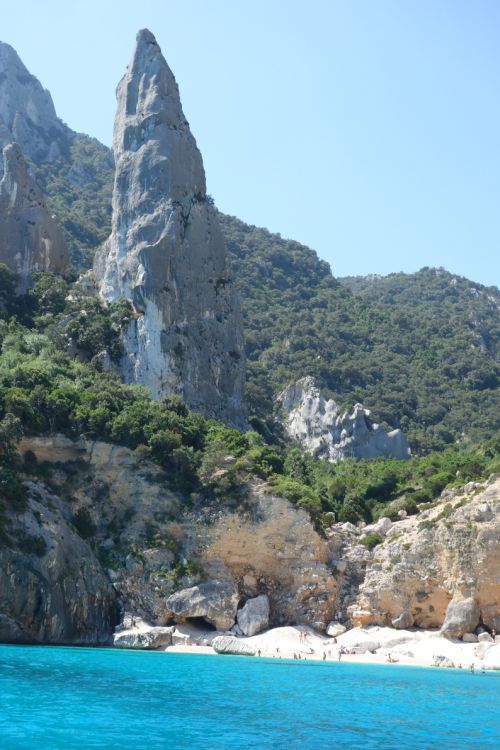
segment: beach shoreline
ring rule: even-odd
[[[226,655],[243,655],[271,659],[330,663],[385,664],[392,666],[412,666],[426,668],[451,668],[474,671],[500,671],[500,638],[469,643],[447,639],[435,630],[398,630],[388,627],[374,626],[353,628],[333,638],[317,632],[306,626],[287,626],[274,628],[250,637],[235,636],[234,633],[202,630],[188,625],[177,625],[172,631],[172,642],[161,650],[171,654]],[[148,632],[146,624],[141,622],[136,628],[121,633],[132,636]]]

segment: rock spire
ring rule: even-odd
[[[48,211],[41,191],[29,174],[21,150],[17,144],[9,144],[3,150],[3,176],[0,182],[0,260],[20,276],[20,291],[24,291],[30,284],[33,272],[48,271],[61,274],[66,270],[69,258],[67,248],[60,229]]]
[[[146,385],[154,397],[179,393],[191,408],[241,427],[245,422],[243,406],[244,357],[240,313],[229,274],[225,248],[216,213],[207,194],[202,158],[182,110],[177,84],[152,33],[144,29],[137,36],[137,45],[127,70],[117,89],[117,109],[113,141],[116,169],[113,197],[112,234],[96,258],[95,269],[100,296],[109,302],[124,297],[131,302],[136,314],[123,336],[124,353],[121,372],[126,382]]]

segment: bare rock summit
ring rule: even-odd
[[[147,386],[154,397],[179,394],[189,407],[237,426],[245,425],[243,405],[244,358],[240,312],[229,273],[225,247],[215,210],[207,194],[202,158],[182,110],[177,84],[152,33],[144,30],[139,32],[133,57],[117,90],[117,109],[113,141],[116,169],[113,197],[112,234],[96,257],[95,270],[100,296],[109,302],[123,297],[132,303],[136,315],[123,335],[124,354],[121,371],[125,381]]]
[[[13,48],[4,42],[0,42],[0,148],[14,141],[18,143],[24,154],[36,162],[53,161],[61,156],[61,152],[67,148],[71,132],[67,126],[57,117],[50,93],[44,89],[36,77],[30,74]]]

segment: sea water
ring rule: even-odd
[[[52,750],[80,748],[117,748],[231,750],[280,750],[395,749],[439,749],[500,748],[500,674],[397,666],[307,662],[239,657],[121,651],[108,649],[0,646],[0,750]]]

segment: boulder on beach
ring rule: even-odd
[[[246,636],[252,636],[268,628],[269,624],[269,601],[267,595],[261,595],[247,600],[244,606],[237,612],[237,621],[240,631]]]
[[[243,655],[254,656],[256,653],[256,648],[248,643],[244,640],[233,636],[227,636],[224,635],[215,637],[211,644],[216,653],[232,655]]]
[[[225,581],[211,580],[190,588],[186,588],[171,595],[166,602],[166,608],[176,616],[183,618],[203,618],[218,630],[228,630],[234,625],[239,596],[237,589],[231,582]]]
[[[446,611],[445,620],[441,629],[441,634],[448,638],[462,638],[465,633],[473,632],[479,624],[480,614],[478,603],[471,597],[466,598],[454,598],[449,604]]]

